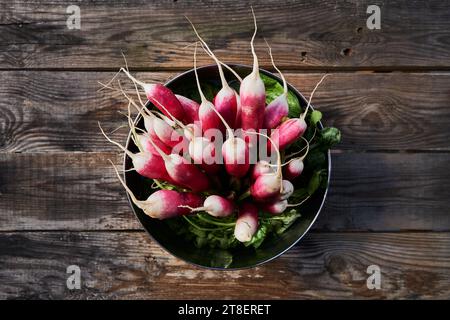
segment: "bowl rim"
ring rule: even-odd
[[[331,151],[328,149],[327,154],[328,165],[327,184],[320,205],[311,222],[302,234],[291,244],[284,249],[269,258],[260,261],[252,265],[241,267],[233,267],[229,268],[221,267],[213,267],[200,264],[188,260],[175,254],[168,249],[156,239],[153,236],[140,218],[136,211],[130,196],[126,192],[128,202],[135,217],[140,223],[147,234],[150,236],[151,240],[158,244],[165,252],[182,261],[188,264],[205,269],[225,271],[232,271],[249,269],[257,267],[267,263],[279,257],[288,251],[300,242],[300,241],[309,231],[316,221],[324,205],[330,187],[331,171]],[[194,68],[192,68],[176,75],[172,78],[169,78],[163,85],[167,86],[176,81],[180,78],[195,71]],[[302,93],[288,82],[286,81],[288,88],[304,101],[309,101]],[[282,79],[273,73],[263,68],[259,68],[259,71],[265,75],[273,78],[282,83]],[[227,65],[232,68],[246,68],[253,69],[250,65],[232,63]],[[126,163],[127,155],[124,153],[123,160],[123,168],[124,170],[123,177],[125,184],[127,184],[126,171]],[[197,71],[204,69],[217,68],[217,64],[210,64],[197,67]],[[128,150],[131,140],[131,130],[128,134],[125,147]],[[141,116],[139,113],[134,120],[135,125],[140,121]],[[314,109],[313,104],[311,103],[310,107],[313,112]],[[319,125],[323,128],[322,121],[319,121]],[[145,105],[152,104],[148,100]]]

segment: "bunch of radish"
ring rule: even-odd
[[[261,76],[254,44],[257,29],[255,16],[252,9],[255,28],[250,44],[253,57],[253,70],[243,79],[233,70],[218,59],[190,22],[201,46],[217,65],[222,88],[215,95],[213,101],[208,100],[202,90],[200,77],[197,72],[196,58],[198,43],[194,44],[194,70],[200,102],[175,93],[161,83],[146,83],[135,78],[126,67],[119,70],[131,81],[134,88],[127,92],[119,86],[128,103],[128,121],[133,141],[139,151],[133,153],[107,135],[99,124],[102,134],[112,143],[122,150],[131,160],[133,170],[143,177],[155,180],[157,190],[147,198],[139,200],[126,184],[114,166],[119,180],[136,206],[152,218],[163,219],[206,213],[217,219],[234,217],[234,237],[241,242],[249,242],[258,229],[260,213],[279,215],[300,203],[289,203],[289,199],[293,193],[295,180],[301,175],[304,167],[303,161],[309,151],[309,141],[302,137],[308,127],[305,118],[310,108],[311,97],[304,112],[297,118],[289,118],[288,87],[285,78],[275,64],[270,47],[269,52],[272,63],[283,81],[283,93],[267,105],[265,86]],[[283,151],[299,139],[303,139],[306,146],[302,155],[286,160]],[[143,118],[144,128],[138,128],[131,118],[131,106]],[[229,85],[230,80],[241,82],[238,92]],[[259,157],[262,147],[273,162]],[[230,69],[234,79],[226,79],[223,68]],[[209,135],[211,131],[222,134],[222,140],[215,135]],[[145,94],[148,102],[141,99],[141,93]]]

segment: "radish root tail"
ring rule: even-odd
[[[256,18],[253,7],[251,5],[252,16],[253,14],[254,25],[255,29],[253,35],[251,39],[250,46],[251,44],[251,49],[254,61],[253,65],[253,69],[252,73],[256,76],[258,73],[259,75],[259,65],[257,57],[254,46],[254,40],[256,36],[257,32],[257,25]]]
[[[133,202],[134,203],[140,208],[142,209],[143,207],[142,205],[143,201],[138,200],[133,193],[125,183],[121,177],[116,167],[113,162],[109,159],[108,160],[114,169],[115,172],[120,182],[130,196]]]
[[[98,122],[98,125],[104,137],[111,143],[115,145],[121,149],[124,152],[131,158],[133,158],[134,155],[122,145],[119,143],[115,141],[114,141],[108,137],[101,126],[100,122]]]
[[[311,103],[312,98],[315,92],[320,85],[323,81],[325,78],[329,76],[329,74],[325,74],[319,81],[314,88],[311,94],[309,99],[308,104],[304,112],[301,117],[302,120],[306,119],[305,118]]]
[[[286,80],[284,76],[280,70],[276,65],[274,61],[272,53],[272,49],[271,47],[265,38],[264,39],[264,40],[267,46],[268,46],[270,59],[271,59],[271,62],[276,71],[279,73],[281,78],[282,78],[283,84],[283,94],[286,95],[287,95],[288,91],[287,84]]]
[[[223,87],[229,87],[229,86],[225,78],[220,60],[218,59],[201,36],[199,34],[194,25],[191,21],[186,15],[185,17],[189,22],[194,32],[200,41],[200,42],[205,50],[208,54],[208,55],[212,57],[216,63],[218,67],[220,77],[222,84]]]

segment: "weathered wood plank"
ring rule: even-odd
[[[450,233],[406,233],[398,234],[386,233],[310,234],[298,245],[276,260],[254,269],[225,272],[206,270],[191,266],[169,255],[154,243],[142,232],[92,233],[53,233],[0,233],[0,298],[49,299],[133,299],[137,298],[154,299],[274,299],[278,298],[293,299],[343,298],[348,299],[398,298],[421,299],[448,299],[450,295],[450,258],[448,249],[450,245]],[[81,269],[81,289],[71,291],[66,288],[66,268],[70,265],[78,265]],[[366,285],[367,267],[375,264],[381,268],[381,290],[369,290]]]
[[[450,83],[450,73],[333,73],[318,90],[313,100],[317,108],[323,112],[325,125],[334,125],[343,131],[343,141],[337,148],[342,149],[371,150],[450,150],[450,141],[447,134],[450,129],[449,87]],[[112,77],[112,73],[80,72],[46,72],[13,71],[0,73],[0,80],[3,84],[0,90],[0,95],[5,98],[0,100],[0,151],[28,152],[93,151],[111,151],[111,146],[99,133],[97,122],[101,121],[110,130],[126,123],[125,118],[116,111],[125,111],[126,104],[123,98],[110,92],[96,92],[99,87],[98,81],[106,81]],[[308,96],[321,74],[287,73],[288,81]],[[178,73],[140,73],[136,75],[147,81],[164,81]],[[128,132],[125,128],[113,135],[117,140],[124,141]]]
[[[450,230],[450,204],[448,200],[450,195],[450,175],[449,170],[450,154],[382,154],[374,153],[352,154],[332,154],[332,169],[330,191],[323,213],[319,216],[315,228],[319,230],[387,230],[391,231],[402,230]]]
[[[98,125],[98,120],[110,128],[116,128],[126,123],[126,118],[117,111],[126,111],[124,100],[110,92],[106,93],[96,91],[101,88],[97,81],[107,81],[113,74],[74,72],[1,72],[0,79],[3,84],[0,90],[0,94],[3,98],[0,102],[0,151],[28,152],[71,151],[98,151],[112,150],[100,132]],[[145,78],[149,81],[165,81],[170,74],[151,73]],[[120,130],[118,139],[124,141],[127,130]]]
[[[81,30],[69,30],[65,24],[69,16],[65,10],[70,3],[63,1],[15,1],[13,5],[8,5],[0,5],[0,68],[115,68],[122,64],[121,50],[127,53],[131,67],[155,69],[166,68],[184,68],[192,66],[191,51],[184,48],[196,40],[184,16],[188,16],[194,21],[205,38],[222,58],[230,62],[251,63],[249,41],[254,28],[248,3],[231,0],[197,2],[193,0],[173,1],[85,1],[75,2],[81,7]],[[273,47],[279,66],[292,68],[377,67],[397,68],[408,67],[450,67],[450,61],[450,4],[446,1],[377,1],[381,10],[381,30],[369,30],[366,26],[367,8],[371,1],[281,1],[271,0],[253,4],[258,18],[259,28],[257,47],[262,65],[270,65],[262,37],[266,37]]]
[[[450,231],[450,204],[448,200],[450,187],[450,174],[447,167],[450,162],[450,154],[442,153],[433,154],[337,153],[332,155],[332,177],[329,197],[314,230],[331,231],[380,231],[423,230]],[[17,230],[80,230],[129,229],[141,228],[131,211],[126,199],[125,192],[119,184],[107,159],[111,158],[119,163],[123,158],[111,153],[96,153],[22,154],[0,153],[0,231]]]
[[[58,154],[0,154],[0,210],[1,214],[0,223],[2,230],[41,229],[51,229],[55,230],[66,229],[82,230],[103,229],[124,229],[139,228],[139,222],[134,218],[131,209],[126,200],[126,196],[116,178],[111,172],[112,168],[107,159],[114,159],[117,163],[123,159],[116,154],[110,153],[85,154],[81,153],[62,153]]]

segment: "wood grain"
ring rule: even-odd
[[[60,153],[58,154],[0,154],[0,195],[1,229],[20,230],[26,229],[37,230],[48,229],[59,230],[126,229],[139,228],[139,224],[132,214],[131,207],[127,204],[126,196],[113,173],[111,166],[107,159],[113,159],[117,163],[123,159],[114,153],[83,154],[79,153]]]
[[[371,234],[362,233],[346,234],[310,234],[298,245],[276,260],[257,268],[235,271],[213,271],[191,266],[167,254],[142,232],[99,233],[53,232],[49,233],[0,233],[0,298],[49,299],[235,299],[243,298],[250,299],[336,299],[340,298],[377,299],[407,298],[412,299],[449,299],[450,259],[448,255],[450,235],[441,233]],[[66,268],[70,265],[78,265],[81,269],[81,289],[71,291],[66,288]],[[381,270],[381,290],[368,290],[366,284],[367,266],[377,264]]]
[[[0,221],[0,231],[23,230],[112,230],[141,229],[140,225],[134,217],[127,202],[125,192],[119,184],[107,159],[111,158],[119,164],[123,159],[114,153],[63,153],[51,154],[41,153],[33,154],[25,153],[21,154],[3,153],[0,157]],[[315,226],[315,230],[322,231],[403,231],[407,230],[440,231],[450,231],[449,203],[450,175],[448,168],[450,161],[450,154],[444,153],[429,154],[425,153],[410,154],[372,153],[334,153],[332,157],[333,167],[330,191],[326,204]]]
[[[127,1],[126,5],[121,1],[82,1],[78,3],[81,9],[81,30],[69,30],[65,24],[69,16],[66,12],[67,1],[15,1],[13,6],[4,4],[0,6],[0,68],[81,68],[85,69],[116,68],[122,64],[121,50],[126,53],[132,67],[153,70],[164,68],[186,68],[192,65],[191,51],[184,48],[196,40],[184,16],[189,16],[214,50],[228,62],[252,63],[249,42],[253,29],[253,24],[249,4],[232,0],[214,1],[183,0],[179,1]],[[367,8],[371,1],[284,1],[270,0],[253,4],[257,16],[259,27],[257,46],[262,65],[270,65],[263,37],[267,38],[273,47],[279,66],[295,69],[322,68],[446,68],[450,67],[450,47],[448,42],[450,30],[450,4],[446,1],[377,1],[381,10],[381,30],[369,30],[366,26]],[[203,55],[202,62],[208,59]]]
[[[450,194],[450,174],[448,170],[450,162],[450,154],[397,153],[393,154],[373,153],[353,154],[340,153],[332,155],[332,169],[329,193],[325,206],[315,225],[315,230],[346,231],[377,231],[422,230],[450,231],[450,205],[448,201]]]
[[[316,93],[313,101],[317,109],[324,113],[324,125],[335,126],[342,130],[343,141],[336,148],[347,150],[450,150],[450,141],[447,134],[450,129],[450,73],[441,72],[437,73],[335,73],[328,77]],[[0,152],[17,152],[109,151],[114,148],[100,135],[97,122],[101,121],[107,130],[112,130],[126,124],[125,118],[116,111],[126,112],[125,100],[112,92],[96,92],[100,87],[97,81],[108,81],[114,73],[84,72],[57,72],[13,71],[0,73],[0,81],[4,84],[0,89],[0,95],[5,98],[0,100]],[[287,73],[287,78],[290,83],[308,96],[321,76],[320,74],[309,74]],[[163,81],[175,76],[177,72],[164,73],[138,73],[138,77],[147,81]],[[124,142],[128,131],[122,128],[112,136],[119,141]]]

